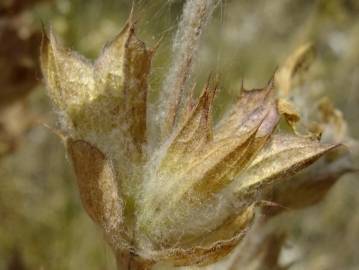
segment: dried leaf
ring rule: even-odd
[[[303,138],[291,135],[274,135],[269,143],[261,150],[245,172],[238,177],[237,182],[236,192],[239,197],[247,194],[253,194],[264,188],[267,185],[272,184],[274,180],[277,180],[295,173],[301,169],[309,165],[326,153],[336,147],[336,145],[321,145],[318,141],[306,138]]]
[[[133,23],[129,21],[119,35],[112,41],[106,45],[101,55],[97,60],[95,64],[95,77],[96,91],[99,98],[97,103],[92,102],[91,106],[98,112],[96,116],[102,119],[101,114],[106,113],[106,124],[111,128],[118,126],[124,130],[123,122],[126,122],[129,135],[134,141],[139,149],[141,148],[146,139],[146,106],[148,85],[147,78],[150,70],[150,66],[153,52],[147,49],[144,43],[136,37]],[[110,115],[103,108],[111,108]],[[107,97],[102,100],[100,98],[105,92]],[[96,126],[104,120],[95,121]]]
[[[275,78],[275,83],[278,87],[280,96],[284,97],[288,97],[290,93],[293,89],[293,81],[295,77],[307,69],[310,65],[313,60],[314,60],[315,52],[313,44],[309,43],[305,43],[299,47],[285,60],[283,65],[279,69],[276,73]]]
[[[215,96],[216,88],[211,88],[208,84],[199,99],[197,106],[193,110],[174,139],[170,146],[168,150],[168,154],[174,152],[178,157],[180,153],[186,154],[185,153],[201,148],[212,140],[212,111],[213,101]]]
[[[104,48],[103,52],[94,65],[87,60],[70,51],[59,46],[51,31],[49,39],[44,35],[42,46],[41,60],[43,73],[47,83],[50,97],[58,108],[67,113],[71,121],[70,128],[76,132],[80,138],[85,138],[95,131],[99,135],[111,133],[116,128],[132,139],[138,151],[145,140],[146,124],[146,109],[147,81],[152,53],[146,49],[143,43],[135,37],[133,25],[130,21],[118,36]]]
[[[246,234],[247,228],[250,226],[254,219],[254,205],[247,208],[247,209],[237,216],[232,217],[225,222],[218,228],[212,232],[206,233],[196,239],[194,239],[181,247],[182,248],[171,248],[161,255],[161,251],[156,254],[161,258],[158,260],[170,260],[175,266],[196,265],[202,266],[210,264],[220,259],[228,254],[243,239]],[[197,243],[194,248],[193,242]],[[222,239],[224,240],[217,240]]]
[[[243,89],[237,102],[230,111],[219,123],[215,130],[215,139],[219,140],[220,139],[236,135],[238,136],[249,131],[255,127],[261,119],[271,112],[272,116],[271,121],[263,121],[263,124],[269,122],[271,129],[263,134],[270,133],[274,129],[279,119],[273,115],[272,111],[276,111],[274,103],[275,99],[273,85],[273,80],[263,89],[259,89],[247,90]],[[264,136],[259,133],[258,136]]]
[[[273,216],[288,210],[302,209],[316,204],[323,200],[323,199],[336,182],[345,174],[353,171],[352,163],[346,150],[347,149],[339,148],[334,150],[322,159],[296,175],[286,179],[279,184],[270,188],[264,196],[264,198],[280,205],[282,207],[264,207],[263,210],[267,216]],[[336,152],[341,152],[341,155],[333,160],[330,156]]]
[[[280,93],[283,97],[293,97],[294,101],[301,101],[298,107],[303,115],[307,115],[304,120],[300,119],[295,104],[282,99],[278,100],[278,110],[286,119],[297,135],[307,137],[320,137],[323,142],[334,145],[344,142],[355,148],[356,143],[349,137],[347,125],[341,112],[335,108],[328,98],[321,99],[318,104],[318,108],[314,108],[310,114],[308,114],[308,106],[313,103],[313,94],[309,93],[307,99],[303,99],[303,95],[300,88],[295,88],[293,83],[294,79],[303,66],[307,68],[312,60],[313,52],[312,48],[309,43],[300,47],[292,54],[287,59],[276,75],[276,83],[278,84]],[[321,201],[330,189],[342,175],[353,170],[353,166],[350,154],[344,147],[339,147],[330,152],[318,162],[297,175],[290,177],[269,189],[264,198],[282,206],[278,208],[264,208],[264,212],[268,215],[274,215],[282,212],[287,209],[297,209],[307,207],[315,204]]]
[[[124,234],[125,229],[123,214],[123,202],[119,194],[114,171],[110,163],[103,154],[95,147],[84,141],[79,140],[75,141],[69,139],[66,143],[68,150],[72,160],[77,179],[78,187],[80,192],[80,196],[84,207],[89,215],[93,220],[104,228],[105,234],[109,237],[113,237],[113,235]]]
[[[279,113],[284,116],[288,123],[294,128],[296,123],[300,120],[300,116],[295,107],[292,103],[284,99],[279,99],[277,104]]]
[[[65,111],[82,105],[82,103],[87,102],[93,98],[94,86],[93,73],[93,69],[91,65],[88,61],[71,51],[63,48],[59,45],[52,31],[50,31],[50,38],[44,32],[41,48],[41,67],[48,89],[48,93],[52,101],[60,109]]]

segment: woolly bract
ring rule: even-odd
[[[119,259],[128,258],[143,265],[150,265],[159,261],[168,261],[176,265],[206,264],[217,260],[232,250],[243,237],[250,227],[255,216],[255,210],[265,189],[279,183],[284,176],[291,175],[310,164],[336,145],[322,144],[316,139],[300,137],[294,134],[284,134],[275,132],[280,116],[276,91],[272,81],[264,88],[249,91],[242,89],[239,99],[223,118],[214,127],[212,123],[212,107],[217,88],[208,82],[198,100],[188,99],[180,110],[183,115],[180,122],[171,128],[169,135],[158,145],[152,145],[148,139],[148,129],[149,125],[170,126],[166,123],[154,123],[161,118],[147,114],[148,79],[153,50],[147,49],[144,43],[136,37],[133,24],[130,20],[119,35],[106,45],[98,59],[93,63],[60,46],[52,34],[44,37],[41,52],[41,63],[50,98],[62,118],[65,143],[76,173],[79,190],[84,207],[92,219],[103,228],[105,236]]]

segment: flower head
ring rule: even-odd
[[[238,100],[223,118],[214,125],[212,119],[212,106],[218,87],[209,81],[198,100],[189,99],[180,110],[185,114],[161,144],[153,146],[148,138],[148,127],[159,118],[147,114],[147,104],[148,78],[153,50],[146,48],[145,44],[136,37],[134,26],[130,20],[119,35],[105,47],[98,59],[93,63],[60,46],[53,35],[44,37],[41,54],[42,68],[50,97],[62,118],[66,146],[74,166],[81,198],[85,209],[94,221],[102,227],[107,240],[119,257],[129,253],[138,260],[149,262],[169,261],[177,265],[205,264],[214,261],[227,254],[243,237],[252,224],[257,206],[266,188],[279,183],[284,176],[291,175],[310,164],[333,148],[335,144],[322,144],[316,139],[302,137],[291,133],[283,134],[275,131],[282,112],[278,109],[277,91],[272,79],[264,89],[242,90]]]

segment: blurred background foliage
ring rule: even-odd
[[[2,0],[0,4],[0,248],[0,270],[45,269],[114,269],[111,252],[101,238],[101,234],[81,208],[72,172],[60,139],[40,123],[54,123],[55,117],[45,93],[38,65],[38,58],[42,23],[47,28],[51,25],[63,43],[94,60],[104,43],[120,31],[130,12],[132,1],[114,0]],[[217,99],[216,117],[222,114],[227,106],[238,96],[242,80],[246,88],[261,88],[271,77],[278,66],[294,48],[307,41],[313,42],[317,50],[316,60],[304,82],[304,90],[318,92],[331,98],[347,119],[352,137],[358,137],[359,127],[359,0],[278,0],[274,1],[256,0],[223,0],[207,30],[200,49],[193,78],[199,89],[211,72],[219,73],[222,90]],[[282,215],[275,221],[289,233],[287,258],[293,258],[296,262],[291,269],[359,269],[359,183],[355,174],[344,176],[331,191],[323,202],[313,208]],[[171,57],[171,43],[184,1],[174,0],[135,0],[134,16],[138,19],[137,34],[150,46],[154,46],[162,38],[152,69],[150,99],[154,103],[164,74],[168,69]]]

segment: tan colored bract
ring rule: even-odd
[[[214,127],[212,123],[212,107],[217,88],[209,82],[196,102],[190,99],[181,110],[185,112],[181,122],[172,128],[170,134],[153,152],[148,150],[153,148],[148,139],[148,126],[159,118],[147,114],[148,79],[153,51],[148,49],[135,35],[134,24],[130,20],[119,35],[105,47],[98,59],[93,64],[74,53],[61,47],[56,41],[52,33],[44,37],[41,52],[41,63],[50,98],[60,115],[67,149],[73,163],[83,205],[93,220],[102,227],[106,238],[113,249],[120,263],[131,269],[145,269],[158,261],[168,261],[176,265],[208,264],[219,259],[232,250],[243,237],[250,227],[255,216],[255,209],[268,187],[280,184],[283,177],[293,174],[312,163],[335,146],[331,144],[321,144],[318,140],[290,134],[283,134],[275,131],[282,112],[278,108],[277,92],[272,80],[264,89],[248,91],[243,89],[238,100],[224,117]],[[161,126],[169,123],[156,123]],[[285,103],[280,102],[282,110]]]

